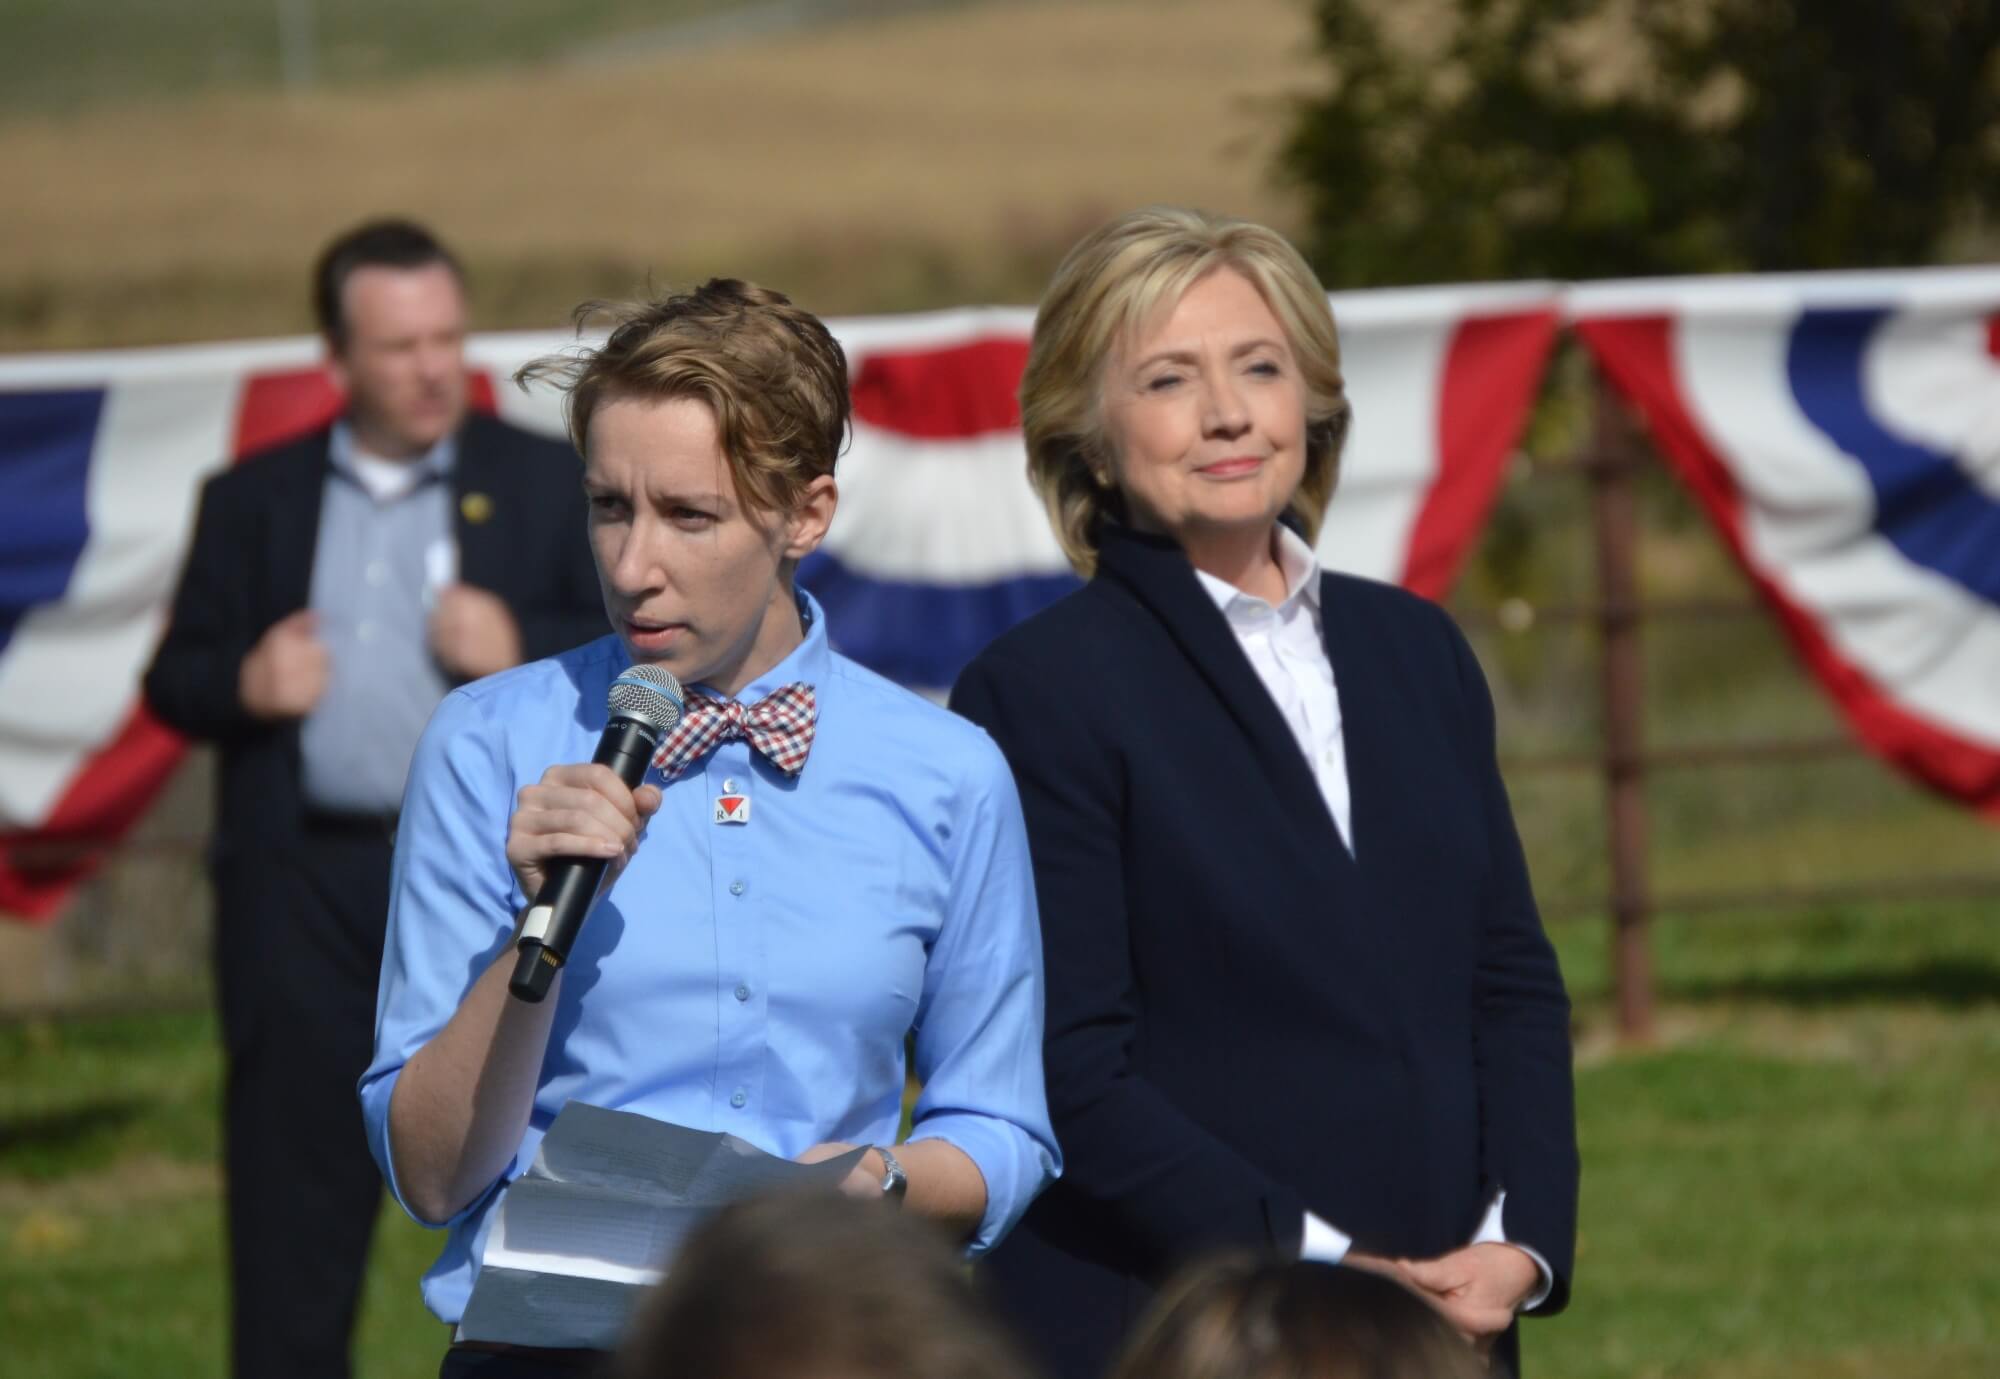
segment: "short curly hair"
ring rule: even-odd
[[[568,432],[579,455],[585,454],[591,421],[599,407],[612,398],[694,398],[710,408],[739,495],[748,505],[768,511],[789,510],[815,477],[832,474],[851,425],[846,356],[823,322],[777,291],[734,279],[715,278],[690,291],[633,304],[585,303],[574,315],[579,334],[601,318],[609,318],[610,330],[602,345],[537,359],[516,372],[516,383],[550,382],[565,391]]]
[[[1062,260],[1038,311],[1019,394],[1030,481],[1041,497],[1064,552],[1078,572],[1088,577],[1096,568],[1098,523],[1121,506],[1108,477],[1111,455],[1101,407],[1104,364],[1128,334],[1179,302],[1189,288],[1218,268],[1234,269],[1257,289],[1283,326],[1298,363],[1306,396],[1306,469],[1288,510],[1309,541],[1314,539],[1337,479],[1339,457],[1350,423],[1335,324],[1325,291],[1298,251],[1280,235],[1258,224],[1184,208],[1157,206],[1129,212],[1083,238]]]

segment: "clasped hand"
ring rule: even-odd
[[[1386,1275],[1406,1285],[1434,1306],[1454,1328],[1484,1354],[1512,1323],[1518,1307],[1535,1292],[1541,1274],[1532,1257],[1517,1247],[1501,1242],[1473,1244],[1429,1260],[1392,1259],[1349,1250],[1344,1263]]]

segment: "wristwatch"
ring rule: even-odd
[[[908,1183],[907,1176],[901,1164],[887,1147],[877,1144],[869,1146],[882,1157],[885,1171],[880,1186],[885,1197],[900,1209],[905,1199]]]

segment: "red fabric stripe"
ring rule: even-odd
[[[1792,603],[1749,559],[1744,539],[1741,495],[1728,463],[1702,430],[1680,392],[1673,357],[1673,324],[1666,316],[1581,321],[1576,328],[1616,388],[1642,412],[1669,462],[1721,531],[1737,561],[1776,612],[1797,653],[1832,696],[1854,732],[1873,751],[1922,783],[2000,821],[2000,753],[1969,741],[1903,708],[1833,647],[1810,612]]]
[[[234,460],[296,438],[330,424],[340,414],[344,400],[324,365],[311,368],[253,375],[246,380],[239,409],[233,452]],[[493,379],[483,371],[468,372],[468,403],[473,410],[489,414],[497,411]]]
[[[342,399],[327,370],[320,365],[307,369],[253,375],[246,379],[239,408],[232,459],[240,461],[244,456],[284,443],[331,423],[340,413]]]
[[[116,736],[80,769],[44,824],[36,830],[0,838],[0,910],[36,922],[54,918],[71,893],[103,863],[111,841],[120,837],[142,816],[167,781],[184,752],[181,738],[154,719],[141,700],[136,700],[132,711]],[[47,866],[30,866],[17,859],[25,846],[72,841],[106,843],[80,859]]]
[[[1987,330],[1987,350],[1990,356],[2000,360],[2000,315],[1989,316],[1986,324]]]
[[[1027,340],[1016,337],[992,337],[949,348],[865,355],[851,383],[854,417],[874,427],[919,439],[965,439],[1019,428],[1017,390],[1028,352]]]
[[[1445,357],[1438,396],[1439,471],[1413,526],[1400,583],[1414,592],[1441,601],[1453,585],[1499,492],[1507,461],[1522,432],[1540,384],[1557,325],[1554,310],[1511,315],[1467,318],[1457,325]]]

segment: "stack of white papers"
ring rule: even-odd
[[[764,1191],[820,1183],[830,1188],[851,1172],[863,1149],[812,1166],[778,1158],[730,1134],[692,1129],[572,1100],[555,1118],[528,1171],[507,1189],[487,1238],[481,1265],[457,1334],[462,1339],[548,1347],[615,1348],[645,1288],[663,1277],[688,1234],[719,1207]]]

